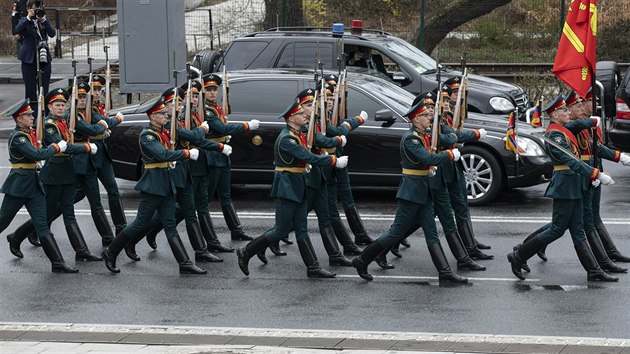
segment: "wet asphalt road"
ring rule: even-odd
[[[504,256],[530,232],[548,222],[551,216],[551,201],[543,197],[545,185],[508,192],[491,205],[471,209],[477,238],[491,245],[495,260],[480,262],[489,268],[484,272],[461,272],[471,279],[468,286],[440,286],[421,234],[411,237],[412,248],[402,250],[403,259],[391,259],[397,269],[384,271],[373,264],[370,269],[376,280],[368,283],[358,278],[353,268],[334,268],[339,277],[329,280],[308,280],[296,245],[282,246],[290,255],[283,257],[268,255],[270,263],[263,267],[255,257],[250,263],[250,277],[239,272],[235,254],[220,254],[226,261],[221,264],[200,264],[210,272],[205,276],[180,276],[163,233],[158,236],[158,251],[152,251],[143,240],[136,248],[143,261],[133,263],[122,253],[118,258],[122,274],[111,275],[101,262],[76,264],[81,273],[74,275],[53,274],[42,250],[23,243],[25,259],[12,257],[4,240],[0,246],[0,321],[222,326],[233,327],[286,328],[505,334],[630,338],[630,313],[627,309],[630,296],[630,275],[621,275],[618,283],[588,283],[567,234],[548,248],[549,261],[545,263],[534,257],[529,262],[532,272],[526,281],[516,281]],[[630,168],[607,162],[606,167],[617,183],[605,188],[602,212],[609,229],[623,253],[630,254]],[[256,236],[273,225],[273,207],[268,187],[236,186],[232,192],[246,232]],[[395,212],[395,190],[355,190],[355,197],[369,234],[374,237],[388,228]],[[76,205],[77,217],[92,252],[101,252],[100,240],[90,216],[87,201]],[[134,219],[138,198],[133,182],[119,180],[128,219]],[[52,230],[67,261],[74,265],[73,254],[61,221],[55,221]],[[242,247],[243,242],[231,243],[218,204],[211,205],[215,227],[222,242]],[[310,217],[309,231],[321,262],[327,265],[327,258],[317,232],[316,220]],[[0,181],[9,172],[5,139],[0,144]],[[2,239],[28,217],[24,209],[1,235]],[[177,228],[191,253],[184,226]],[[456,262],[447,250],[447,255],[452,266]]]

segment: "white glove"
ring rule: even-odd
[[[597,188],[601,183],[599,179],[596,179],[591,182],[591,183],[593,187]]]
[[[436,174],[438,167],[439,166],[431,166],[431,167],[428,174],[429,177],[434,177]]]
[[[312,169],[312,165],[308,164],[306,164],[305,169],[305,173],[310,173]]]
[[[360,111],[362,112],[359,115],[360,117],[366,121],[368,120],[368,113],[364,111]]]
[[[109,138],[111,135],[111,130],[107,129],[103,134],[104,138],[105,139]]]
[[[123,113],[119,112],[116,114],[116,118],[117,118],[121,121],[119,122],[123,122],[125,118]]]
[[[90,145],[90,150],[91,148],[90,152],[93,156],[94,155],[97,153],[98,149],[97,145],[93,143],[88,144]]]
[[[596,116],[590,116],[590,120],[591,119],[595,120],[596,124],[595,126],[598,126],[599,124],[600,117]]]
[[[60,152],[65,152],[67,148],[67,142],[63,140],[62,140],[57,143],[57,144],[60,150]]]
[[[342,157],[338,157],[336,161],[336,168],[344,168],[347,166],[348,162],[348,156],[340,156]]]
[[[458,161],[460,159],[461,155],[460,151],[456,148],[454,149],[451,150],[451,151],[453,154],[453,161]]]
[[[227,156],[231,155],[232,151],[232,147],[230,145],[224,144],[223,146],[223,150],[220,152]]]
[[[177,161],[170,161],[169,164],[169,169],[173,170],[174,169],[176,168]]]
[[[254,130],[258,129],[260,125],[260,121],[255,119],[253,119],[248,122],[250,130]]]
[[[347,144],[347,140],[346,136],[342,135],[341,136],[341,141],[342,139],[341,147],[343,147]]]
[[[614,182],[612,178],[603,172],[599,172],[597,178],[601,183],[603,185],[610,185],[614,184]]]
[[[482,129],[478,129],[478,131],[480,135],[479,140],[484,139],[487,135],[487,131],[485,129],[481,128]]]
[[[194,148],[189,150],[190,156],[188,157],[192,160],[196,161],[198,159],[199,155],[199,150]]]
[[[619,160],[622,164],[626,166],[630,166],[630,156],[629,156],[624,153],[622,153]]]
[[[201,125],[199,126],[202,128],[206,131],[209,131],[209,126],[207,122],[208,121],[203,121]]]

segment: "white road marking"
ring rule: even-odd
[[[400,276],[378,275],[374,275],[375,279],[409,280],[434,281],[438,281],[438,277],[430,276]],[[470,277],[466,277],[471,281],[486,281],[509,282],[514,282],[519,280],[515,278],[486,278]],[[357,275],[353,275],[337,274],[336,278],[361,278]],[[528,279],[525,281],[521,281],[522,283],[531,282],[539,282],[541,279]]]

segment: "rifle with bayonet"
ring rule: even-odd
[[[191,67],[190,63],[186,63],[187,69],[188,78],[186,94],[185,98],[184,119],[184,125],[185,129],[190,130],[191,126],[191,87],[192,83],[191,72]]]
[[[339,82],[336,86],[335,84],[335,89],[333,95],[333,104],[332,111],[331,124],[333,127],[337,127],[338,123],[339,115],[339,94],[341,86]]]
[[[434,115],[432,124],[431,139],[431,153],[437,153],[440,132],[441,108],[443,106],[442,101],[442,96],[441,73],[441,66],[438,62],[436,73],[437,71],[436,80],[437,78],[438,88],[437,99],[435,104]]]
[[[108,50],[109,46],[104,46],[104,50],[106,58],[106,69],[105,80],[106,78],[105,87],[105,101],[104,116],[107,117],[109,116],[109,112],[111,109],[111,73],[110,62],[108,56]]]
[[[42,144],[43,136],[43,132],[44,106],[44,95],[43,86],[40,86],[39,90],[38,101],[36,129],[36,139],[40,147]]]
[[[315,130],[316,125],[315,123],[316,117],[315,113],[317,108],[318,92],[319,91],[315,91],[314,99],[312,104],[310,117],[308,126],[307,135],[307,146],[309,150],[313,147],[315,134]]]
[[[86,96],[86,105],[85,109],[86,111],[85,115],[86,121],[90,125],[92,121],[92,106],[93,80],[93,76],[92,72],[90,72],[88,84],[89,88],[89,91]]]
[[[229,81],[228,76],[226,71],[226,67],[224,64],[223,69],[223,75],[222,96],[222,107],[223,113],[226,117],[230,114],[229,93]]]
[[[340,84],[342,87],[340,93],[340,110],[339,114],[342,119],[346,119],[347,117],[347,104],[348,82],[347,71],[345,68],[342,75],[342,79],[340,80]]]
[[[76,107],[78,96],[77,89],[78,91],[77,84],[77,79],[78,78],[74,77],[73,81],[71,97],[69,121],[68,127],[69,129],[69,137],[68,141],[69,145],[74,143],[74,136],[76,129]]]
[[[319,110],[320,108],[320,129],[322,134],[326,136],[327,128],[327,121],[328,123],[326,108],[326,84],[325,79],[322,74],[321,83],[321,88],[319,104],[320,105]]]
[[[171,118],[170,125],[170,149],[174,151],[176,146],[177,140],[177,130],[179,122],[178,121],[178,113],[177,109],[178,105],[178,99],[177,86],[173,90],[174,95],[172,105],[173,105]]]

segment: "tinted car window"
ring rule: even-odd
[[[355,88],[349,87],[348,92],[348,117],[353,117],[357,115],[362,111],[366,111],[369,117],[374,117],[376,111],[387,108],[376,101],[362,92],[356,90]]]
[[[227,65],[227,70],[238,70],[247,69],[250,64],[255,60],[268,45],[268,42],[260,41],[234,41],[226,53],[224,61]]]
[[[278,60],[276,67],[281,68],[307,68],[311,69],[315,67],[317,54],[318,43],[306,42],[299,42],[295,43],[291,43],[286,46]],[[324,69],[333,69],[333,64],[332,60],[333,56],[332,43],[319,43],[319,51],[322,64]]]
[[[294,80],[276,80],[272,81],[262,80],[250,80],[246,81],[230,82],[230,92],[229,92],[231,111],[234,113],[264,113],[279,114],[283,112],[290,102],[291,98],[296,96],[298,92],[298,83]],[[216,101],[221,103],[221,89]]]

